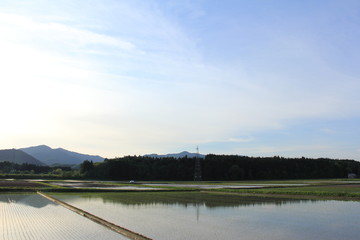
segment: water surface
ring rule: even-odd
[[[154,239],[202,239],[206,240],[225,239],[241,239],[245,240],[262,239],[272,240],[289,239],[301,240],[315,239],[319,240],[324,239],[358,239],[358,227],[360,223],[360,202],[334,201],[291,200],[268,198],[254,198],[225,195],[198,193],[193,193],[109,193],[69,194],[53,195],[56,197],[116,224],[137,232]]]
[[[51,240],[78,240],[101,239],[103,240],[128,239],[88,219],[52,202],[37,194],[0,194],[0,240]]]

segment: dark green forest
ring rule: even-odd
[[[76,175],[74,170],[73,170],[69,167],[53,167],[42,165],[38,165],[25,163],[21,164],[5,161],[4,162],[0,162],[0,174],[5,175],[5,176],[9,174],[16,175],[27,175],[24,177],[32,177],[28,175],[33,175],[33,176],[46,174],[50,176],[62,176],[60,177],[67,176],[72,177]]]
[[[250,180],[293,179],[339,178],[346,178],[349,173],[354,173],[360,176],[360,162],[352,160],[317,159],[303,158],[263,157],[252,157],[233,155],[218,155],[210,154],[200,159],[202,180],[207,181]],[[111,159],[106,159],[102,162],[93,163],[87,160],[83,162],[78,170],[67,167],[56,167],[42,166],[30,164],[20,164],[8,162],[0,162],[0,174],[26,174],[26,178],[30,175],[35,176],[41,173],[41,177],[102,179],[107,180],[139,180],[190,181],[194,180],[194,171],[196,158],[159,158],[136,156],[126,156],[126,157]]]
[[[352,160],[315,159],[305,158],[260,157],[252,157],[233,155],[218,155],[210,154],[205,157],[205,159],[201,159],[202,179],[206,181],[246,180],[269,179],[300,179],[323,178],[346,178],[348,173],[353,173],[360,174],[360,162]],[[122,158],[110,159],[94,164],[89,161],[82,162],[80,170],[83,175],[89,178],[119,180],[167,180],[190,181],[194,179],[195,158],[156,158],[136,156],[128,156]]]

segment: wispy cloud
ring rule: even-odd
[[[265,12],[248,5],[257,14],[237,14],[244,8],[234,3],[233,9],[228,9],[226,4],[217,9],[210,3],[193,2],[131,1],[93,1],[91,5],[86,1],[69,1],[57,2],[52,5],[39,1],[34,4],[13,4],[9,1],[0,13],[0,63],[3,68],[0,72],[0,80],[5,93],[0,96],[1,102],[14,99],[4,107],[12,113],[13,118],[20,119],[22,115],[11,109],[22,108],[32,120],[19,133],[34,126],[32,133],[37,132],[45,136],[49,131],[58,136],[59,142],[72,138],[72,143],[99,140],[99,149],[113,145],[112,153],[117,152],[116,145],[124,146],[119,154],[143,153],[161,151],[164,146],[173,151],[184,146],[215,143],[228,146],[227,152],[236,152],[240,144],[257,144],[257,151],[271,153],[271,149],[261,149],[262,146],[279,147],[261,142],[261,132],[285,129],[290,124],[294,125],[307,119],[329,119],[352,118],[360,112],[358,93],[360,86],[359,76],[353,68],[350,74],[332,61],[336,44],[342,45],[347,37],[333,39],[322,47],[324,35],[318,34],[326,24],[308,25],[306,18],[293,11],[294,17],[280,11],[279,19],[273,8]],[[12,120],[1,120],[4,126],[11,125]],[[23,123],[17,121],[11,129],[15,129]],[[311,19],[315,19],[310,13],[304,12]],[[21,97],[15,100],[14,91]],[[82,133],[72,137],[72,132]],[[283,148],[284,152],[296,151]],[[263,18],[257,18],[258,14],[263,14]],[[293,144],[300,147],[307,144]],[[325,14],[329,19],[334,16]]]
[[[55,45],[50,43],[63,43],[58,47],[63,47],[64,45],[71,45],[71,47],[88,47],[92,44],[98,44],[128,50],[136,49],[133,43],[106,35],[82,29],[80,29],[67,25],[55,22],[44,22],[36,21],[28,17],[11,14],[0,13],[0,22],[5,30],[4,34],[5,38],[11,36],[10,39],[16,41],[14,42],[24,41],[28,43],[40,44],[51,44],[52,50],[58,50]]]

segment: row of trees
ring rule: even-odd
[[[193,180],[194,170],[194,158],[182,158],[178,159],[172,158],[159,158],[128,156],[121,158],[113,159],[109,160],[105,159],[105,161],[93,164],[92,162],[88,161],[83,162],[80,167],[80,172],[89,178],[121,180],[129,180],[133,179],[140,180]]]
[[[220,180],[245,180],[268,179],[299,179],[322,178],[346,178],[348,173],[354,173],[360,176],[360,162],[352,160],[316,159],[302,158],[292,158],[272,157],[268,158],[240,156],[236,155],[216,155],[210,154],[201,160],[201,165],[202,179],[215,181]],[[80,166],[79,170],[70,169],[70,167],[59,167],[41,166],[29,164],[19,164],[8,162],[0,162],[0,173],[5,174],[46,174],[41,177],[82,178],[87,178],[117,180],[168,180],[189,181],[194,180],[195,158],[157,158],[137,156],[129,156],[121,158],[110,159],[97,163],[90,161],[84,161]]]
[[[206,159],[203,163],[203,176],[208,180],[229,180],[252,179],[299,179],[322,178],[346,178],[348,173],[353,173],[360,174],[360,163],[353,160],[336,160],[321,158],[322,159],[299,158],[291,158],[273,157],[269,158],[238,156],[212,155],[207,155]]]
[[[353,173],[360,174],[360,163],[353,160],[312,159],[306,158],[292,158],[272,157],[268,158],[240,156],[236,155],[217,155],[209,154],[201,161],[202,177],[203,180],[242,180],[265,179],[295,179],[318,178],[346,178],[348,173]],[[137,156],[129,156],[125,157],[107,160],[95,164],[89,161],[85,161],[81,166],[81,173],[86,177],[90,178],[120,180],[128,180],[132,179],[141,180],[180,180],[184,181],[193,180],[195,164],[195,158],[156,158]]]
[[[4,162],[0,162],[0,173],[3,174],[47,174],[64,177],[72,177],[74,171],[73,169],[72,171],[70,167],[53,167],[42,165],[37,165],[25,163],[21,164],[6,161]]]

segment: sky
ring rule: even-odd
[[[61,147],[72,151],[103,156],[108,158],[155,153],[162,154],[185,151],[196,152],[197,145],[201,154],[232,154],[252,156],[270,156],[353,159],[360,160],[360,1],[356,0],[165,0],[63,0],[59,1],[41,0],[1,0],[0,6],[0,149],[19,148],[44,144],[54,148]]]

